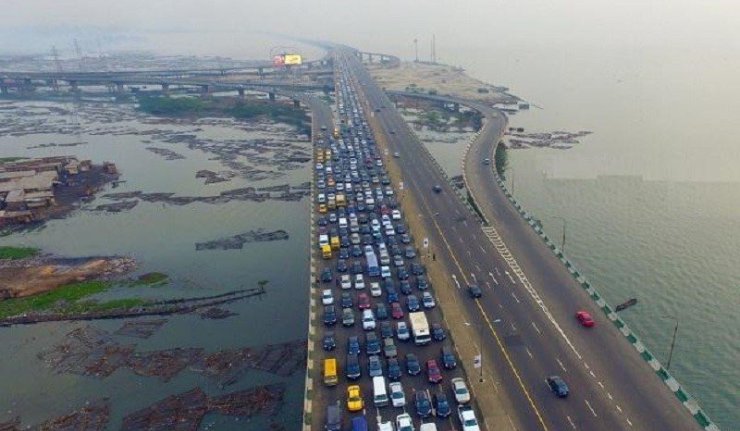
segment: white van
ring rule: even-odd
[[[343,217],[340,217],[338,221],[339,225],[339,228],[346,228],[348,227],[347,218]]]
[[[324,245],[329,245],[329,238],[327,234],[323,234],[319,235],[319,246],[320,250]]]
[[[387,393],[385,378],[382,376],[374,376],[373,379],[373,402],[376,407],[382,407],[388,405],[389,399]]]
[[[369,309],[364,309],[362,315],[362,321],[363,329],[367,331],[368,330],[375,330],[376,324],[375,318],[373,312]]]

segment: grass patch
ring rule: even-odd
[[[35,256],[39,254],[40,250],[36,248],[24,247],[0,246],[0,260],[15,260],[22,259]]]
[[[38,312],[52,309],[59,305],[65,307],[84,298],[104,291],[111,287],[112,283],[100,281],[86,281],[62,286],[54,290],[30,297],[16,298],[7,299],[0,302],[0,318],[5,318],[19,315],[30,312]]]
[[[166,284],[168,280],[168,275],[163,273],[157,272],[151,272],[142,275],[137,278],[132,284],[134,286],[140,286],[145,285],[150,286],[157,285]]]
[[[5,163],[10,163],[26,159],[23,157],[0,157],[0,165],[1,165]]]

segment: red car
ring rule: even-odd
[[[358,297],[358,307],[360,310],[367,309],[371,308],[371,305],[369,296],[365,293],[359,293],[357,299]]]
[[[401,319],[405,316],[403,310],[398,302],[394,302],[392,303],[391,304],[391,314],[394,319]]]
[[[582,326],[587,327],[592,327],[596,324],[592,317],[588,312],[584,311],[578,311],[576,314],[576,318],[580,323]]]
[[[440,383],[443,379],[440,368],[438,366],[436,360],[432,359],[426,362],[427,370],[428,381],[431,383]]]

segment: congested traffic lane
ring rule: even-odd
[[[416,376],[403,375],[400,380],[405,389],[407,406],[403,409],[390,407],[375,409],[372,405],[372,388],[370,379],[367,377],[368,359],[363,349],[360,359],[364,374],[356,383],[340,376],[340,384],[331,388],[315,387],[319,392],[320,404],[324,406],[337,402],[344,407],[347,387],[351,384],[359,383],[365,403],[364,413],[370,424],[370,428],[374,429],[378,416],[385,420],[394,420],[397,415],[403,411],[408,411],[414,418],[415,423],[419,424],[413,404],[413,395],[415,391],[423,391],[431,394],[445,392],[450,403],[454,406],[449,380],[454,377],[459,377],[463,374],[459,369],[442,371],[443,379],[441,384],[429,384],[424,372]],[[337,349],[327,352],[318,349],[314,379],[321,381],[321,361],[327,357],[336,357],[340,364],[340,375],[344,372],[344,365],[347,349],[347,341],[349,337],[356,336],[364,343],[364,332],[358,323],[346,329],[338,322],[329,329],[319,326],[319,340],[327,330],[333,331]],[[399,359],[403,359],[406,353],[414,353],[423,365],[427,359],[435,359],[440,362],[440,347],[449,343],[449,340],[442,343],[435,342],[426,346],[415,346],[412,341],[400,342],[396,341]],[[327,282],[318,281],[318,290],[329,289],[334,293],[334,301],[338,301],[342,291],[341,286],[336,286],[336,273],[331,278],[327,277]],[[319,275],[328,268],[334,271],[336,267],[336,255],[329,260],[317,259]],[[453,429],[454,412],[448,418],[434,420],[440,429]],[[430,324],[442,323],[441,316],[436,307],[426,311]],[[328,132],[332,128],[328,127],[322,143],[317,140],[317,147],[321,146],[325,149],[331,146]],[[383,291],[382,296],[370,299],[374,306],[379,302],[387,302],[388,291]],[[344,99],[347,110],[356,108],[360,114],[361,108]],[[325,174],[322,179],[317,169],[315,180],[316,184],[325,183]],[[338,99],[346,96],[342,90],[341,81],[338,81]],[[347,258],[349,267],[356,261],[361,260],[362,256]],[[314,413],[320,416],[326,415],[322,407],[317,406]],[[419,263],[418,256],[403,263],[408,268],[410,262]],[[369,277],[365,274],[366,283],[380,280],[376,277]],[[397,289],[395,290],[401,297],[401,304],[405,306],[404,295]],[[414,286],[413,294],[420,296],[420,292]],[[350,139],[354,138],[350,127]],[[316,194],[320,193],[322,189],[316,189]],[[409,310],[404,309],[405,318]],[[341,319],[341,315],[338,311],[337,319]],[[316,217],[323,216],[317,211]],[[345,115],[345,125],[349,122]],[[429,422],[435,419],[431,418],[424,422]],[[318,422],[323,423],[323,417]]]
[[[551,316],[541,310],[541,303],[521,287],[519,281],[505,274],[506,265],[474,223],[455,223],[462,206],[423,152],[409,144],[414,142],[407,127],[389,102],[359,68],[357,73],[371,108],[380,110],[376,115],[387,131],[394,130],[391,141],[392,151],[399,151],[404,180],[421,199],[425,214],[448,214],[447,218],[438,222],[430,220],[431,230],[438,230],[437,240],[450,250],[446,257],[460,262],[457,277],[474,278],[469,274],[474,274],[478,280],[490,279],[492,294],[485,295],[480,302],[480,315],[483,320],[500,323],[501,338],[505,347],[500,349],[499,359],[504,363],[509,361],[502,357],[510,354],[512,366],[502,370],[516,376],[506,384],[510,394],[515,397],[517,392],[524,393],[522,406],[531,405],[529,410],[522,407],[519,417],[527,429],[624,429],[654,429],[655,423],[651,417],[642,415],[639,422],[625,414],[622,406],[633,402],[628,398],[617,398],[602,387],[603,383],[592,375],[592,370],[585,366],[583,360],[562,335],[561,331],[587,339],[591,335],[578,326],[570,312],[554,321]],[[543,380],[549,374],[562,374],[575,390],[567,402],[554,398]],[[433,194],[429,180],[440,182],[443,192],[439,195]],[[531,421],[540,413],[542,421]],[[688,423],[680,422],[678,426],[689,427]],[[446,229],[435,229],[441,225]],[[492,329],[491,336],[496,335]]]

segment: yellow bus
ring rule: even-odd
[[[335,358],[328,358],[324,360],[324,384],[327,386],[334,386],[338,384],[337,367],[337,362]]]

